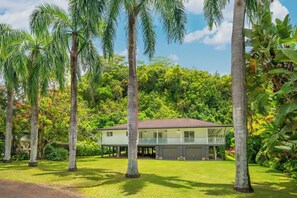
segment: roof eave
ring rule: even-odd
[[[221,128],[229,127],[233,127],[233,125],[221,125],[217,126],[197,126],[181,127],[142,127],[137,129],[169,129],[184,128],[210,128],[223,127]],[[99,129],[99,131],[115,130],[127,130],[127,128],[103,128]]]

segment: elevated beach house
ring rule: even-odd
[[[225,132],[233,126],[231,125],[218,124],[194,119],[183,118],[181,119],[163,119],[139,121],[139,125],[138,152],[140,156],[150,156],[157,159],[176,160],[196,160],[219,159],[219,150],[223,150],[225,143]],[[103,148],[108,148],[110,154],[119,156],[124,155],[127,150],[128,140],[127,124],[124,124],[116,126],[99,129],[102,137],[100,143]]]

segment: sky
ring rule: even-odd
[[[193,68],[213,73],[218,72],[223,75],[225,74],[229,74],[231,70],[231,39],[232,29],[233,7],[234,0],[230,0],[230,4],[224,9],[224,19],[219,27],[215,27],[211,32],[209,29],[203,15],[203,0],[189,0],[185,4],[188,20],[186,28],[186,35],[183,44],[168,44],[167,40],[159,20],[158,16],[155,16],[155,24],[157,36],[156,52],[155,56],[162,56],[170,58],[172,62],[180,65],[184,67]],[[0,0],[0,23],[5,23],[10,24],[15,28],[19,28],[28,29],[29,23],[29,17],[33,9],[38,5],[44,3],[53,3],[67,10],[67,0]],[[282,19],[288,14],[290,14],[292,24],[297,25],[297,14],[296,10],[297,6],[297,0],[274,0],[271,6],[273,17]],[[115,52],[123,56],[127,56],[127,43],[125,26],[126,22],[125,15],[122,15],[119,20],[119,25],[117,33],[117,37],[115,43]],[[141,35],[139,33],[137,42],[138,46],[137,53],[138,60],[147,61],[147,57],[143,55],[143,45]]]

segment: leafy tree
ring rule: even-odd
[[[70,55],[71,93],[71,109],[69,135],[69,162],[68,171],[77,171],[76,158],[77,128],[77,82],[79,67],[79,59],[83,66],[91,72],[94,82],[99,79],[100,69],[100,59],[92,39],[99,36],[100,24],[100,19],[102,14],[105,1],[101,0],[94,1],[76,0],[71,0],[69,4],[69,13],[54,5],[47,4],[39,6],[34,10],[31,16],[31,21],[30,23],[33,30],[37,34],[48,34],[48,31],[52,31],[54,41],[63,47],[62,49],[68,48]]]
[[[276,168],[296,175],[296,165],[293,163],[296,158],[292,153],[296,136],[296,89],[296,52],[295,48],[296,44],[296,37],[297,32],[295,27],[290,24],[289,16],[285,17],[284,20],[276,19],[275,23],[272,22],[272,18],[269,6],[265,7],[261,7],[262,11],[257,20],[253,24],[252,29],[246,30],[249,39],[248,44],[252,47],[250,52],[247,56],[250,60],[248,78],[249,82],[253,81],[252,85],[252,89],[257,91],[253,91],[250,99],[256,98],[255,102],[250,104],[251,107],[255,106],[255,111],[251,111],[251,114],[257,114],[253,117],[259,117],[258,120],[261,120],[261,116],[270,116],[275,119],[270,119],[258,124],[257,130],[264,143],[258,153],[256,160],[258,163]],[[265,27],[265,31],[261,28]]]
[[[128,154],[128,165],[126,177],[139,177],[137,158],[137,153],[138,123],[138,86],[136,68],[136,54],[137,22],[140,22],[143,34],[144,45],[145,47],[144,54],[148,55],[150,58],[153,57],[155,50],[156,35],[153,24],[152,11],[153,7],[161,17],[169,41],[177,41],[181,42],[185,34],[185,28],[186,18],[185,9],[182,0],[160,1],[147,1],[125,0],[117,0],[115,1],[108,1],[107,6],[107,14],[106,29],[103,36],[103,48],[105,53],[113,54],[113,41],[115,36],[117,21],[123,7],[127,18],[128,46],[129,78],[128,83],[128,129],[129,133]]]

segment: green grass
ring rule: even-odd
[[[297,196],[297,183],[283,174],[277,171],[255,165],[250,165],[250,171],[252,182],[255,192],[251,194],[244,194],[238,193],[233,190],[233,186],[235,171],[235,163],[232,161],[174,161],[139,159],[139,166],[141,177],[137,179],[126,179],[124,175],[126,171],[127,159],[119,159],[92,157],[78,159],[78,165],[79,171],[71,173],[67,172],[67,162],[62,162],[40,161],[38,167],[34,168],[27,167],[27,162],[15,162],[12,164],[0,164],[0,179],[14,180],[19,181],[37,183],[48,184],[55,188],[66,188],[72,191],[76,191],[88,197],[122,197],[126,196],[133,197],[199,197],[259,197],[263,198],[274,197],[292,197]]]

